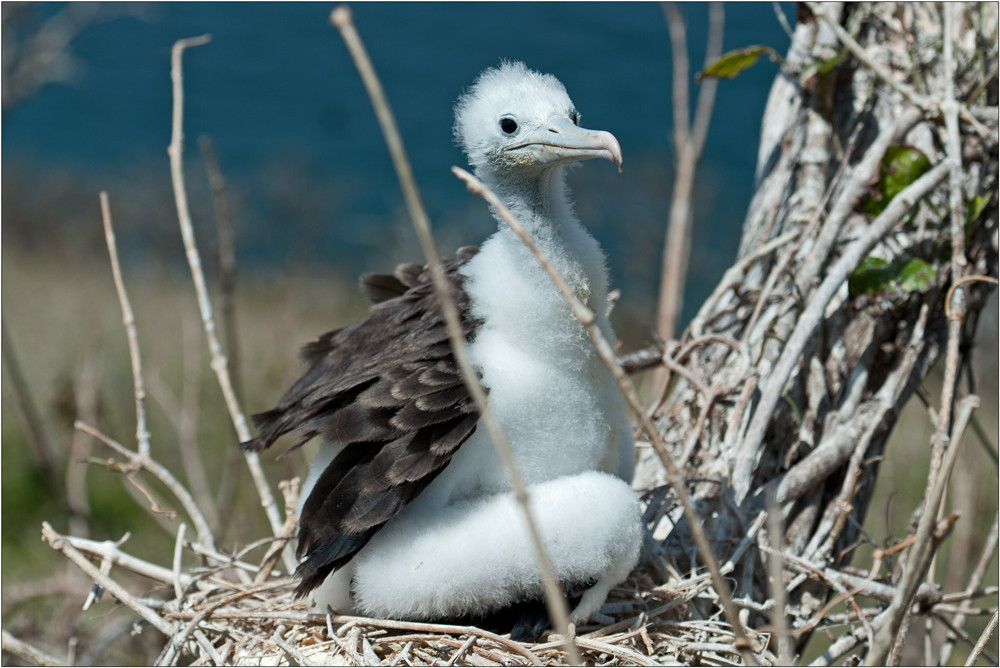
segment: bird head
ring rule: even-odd
[[[615,137],[608,132],[585,129],[579,126],[580,116],[562,84],[553,76],[532,71],[521,62],[503,62],[499,68],[490,68],[481,73],[472,86],[456,103],[454,134],[478,173],[487,170],[495,173],[545,171],[551,167],[594,158],[602,158],[615,162],[621,172],[623,162],[621,149]]]

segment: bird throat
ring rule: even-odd
[[[566,210],[564,167],[557,165],[548,165],[535,168],[524,168],[506,171],[501,174],[490,173],[484,176],[484,180],[516,218],[536,240],[543,240],[559,233]],[[500,221],[501,230],[506,227],[506,223]]]

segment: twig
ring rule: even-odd
[[[661,436],[643,409],[634,387],[622,368],[618,365],[613,349],[604,337],[596,323],[596,315],[580,301],[545,255],[536,245],[527,231],[492,191],[472,175],[457,167],[452,167],[453,173],[465,183],[469,190],[483,198],[525,243],[554,283],[575,316],[585,329],[591,339],[596,351],[615,379],[623,396],[634,412],[666,469],[666,476],[683,508],[690,529],[702,558],[710,572],[728,621],[733,627],[740,648],[747,663],[753,665],[755,660],[731,597],[706,534],[686,488],[683,476],[667,450]]]
[[[198,533],[199,541],[214,550],[215,546],[214,538],[204,516],[188,490],[181,484],[171,472],[150,457],[140,455],[128,449],[90,425],[78,420],[74,424],[75,428],[96,438],[120,454],[127,458],[131,467],[146,469],[162,482],[180,502],[189,516]]]
[[[210,135],[204,134],[198,137],[198,143],[206,169],[215,207],[215,217],[218,236],[219,283],[220,297],[220,311],[226,343],[226,351],[233,389],[237,397],[241,396],[242,382],[241,359],[235,308],[235,280],[236,262],[233,231],[228,200],[225,188],[225,180],[221,172]]]
[[[890,231],[898,224],[904,214],[937,185],[949,171],[950,165],[946,160],[930,170],[893,198],[887,207],[859,237],[846,248],[840,258],[829,270],[826,277],[811,297],[808,305],[800,317],[766,383],[761,389],[761,397],[743,441],[736,455],[733,472],[733,489],[736,503],[741,503],[749,491],[754,468],[766,430],[786,383],[799,362],[801,353],[815,330],[823,320],[825,309],[833,297],[868,252]]]
[[[171,54],[171,76],[173,87],[172,139],[168,149],[173,187],[181,232],[198,299],[199,308],[211,356],[211,366],[217,377],[240,443],[248,441],[252,438],[245,417],[239,406],[229,374],[227,360],[221,349],[189,211],[183,171],[183,79],[182,56],[185,49],[206,44],[211,40],[210,34],[197,37],[178,40],[173,46]],[[273,534],[278,535],[283,524],[276,503],[265,476],[257,453],[244,450],[244,455]],[[296,563],[290,549],[286,549],[283,556],[286,568],[290,573],[295,569]]]
[[[85,556],[75,549],[65,537],[55,532],[47,522],[42,523],[42,536],[52,548],[63,553],[91,578],[103,588],[137,613],[156,628],[169,637],[174,633],[174,626],[150,608],[139,601],[120,585],[108,576],[100,572]]]
[[[25,642],[18,639],[6,631],[2,631],[0,638],[2,638],[2,649],[36,665],[45,666],[61,666],[66,665],[65,661],[58,659],[47,653],[40,650]]]
[[[668,25],[672,51],[673,73],[673,101],[675,158],[675,176],[668,227],[663,255],[657,321],[657,332],[662,341],[673,339],[682,308],[684,286],[691,241],[691,227],[693,216],[692,195],[697,165],[702,153],[712,114],[718,81],[715,77],[702,80],[698,98],[693,129],[689,119],[689,63],[684,20],[674,3],[664,3],[663,8]],[[724,11],[722,3],[710,3],[709,8],[709,30],[705,60],[706,65],[719,57],[722,47],[724,24]],[[662,383],[662,373],[658,373],[659,380],[657,387]]]
[[[288,542],[295,537],[295,529],[298,522],[295,511],[301,488],[299,477],[295,477],[290,480],[279,482],[279,489],[284,497],[286,519],[281,533],[268,549],[261,563],[260,568],[254,578],[254,582],[262,582],[269,578],[278,556]]]
[[[269,639],[273,642],[293,660],[301,666],[312,666],[317,665],[311,661],[302,653],[290,644],[284,641],[280,636],[276,630]]]
[[[145,392],[142,375],[142,368],[134,316],[123,281],[118,257],[107,192],[103,190],[100,194],[100,199],[105,235],[112,267],[113,276],[121,307],[127,336],[134,383],[134,391],[136,407],[136,437],[138,445],[138,452],[141,457],[148,457],[150,453],[149,433],[146,426],[145,403]]]
[[[4,317],[0,322],[0,340],[2,340],[2,354],[3,366],[7,369],[14,391],[14,395],[27,429],[25,435],[38,463],[44,474],[47,482],[62,504],[66,504],[63,488],[58,477],[47,438],[43,429],[41,421],[15,353],[7,331],[6,321]]]
[[[173,584],[176,601],[179,610],[181,605],[184,593],[184,589],[181,584],[181,580],[180,576],[181,572],[182,555],[184,540],[184,535],[186,531],[186,524],[181,522],[178,528],[173,557]]]
[[[486,428],[508,475],[516,498],[522,509],[535,550],[550,618],[566,641],[566,649],[571,663],[581,664],[582,660],[568,633],[569,609],[545,548],[529,505],[527,492],[505,436],[489,405],[469,357],[458,312],[451,294],[452,288],[443,270],[431,231],[429,221],[397,126],[383,89],[353,22],[350,9],[342,4],[331,13],[330,22],[340,33],[364,82],[386,141],[402,189],[409,213],[431,271],[435,292],[442,309],[453,352],[465,383],[480,413],[480,421]]]
[[[884,663],[890,649],[919,584],[923,580],[937,541],[934,534],[937,513],[932,510],[939,507],[945,491],[950,473],[955,461],[963,434],[972,413],[981,403],[976,395],[968,395],[959,405],[954,427],[945,455],[944,463],[926,500],[925,510],[920,519],[915,542],[908,555],[905,572],[893,598],[886,624],[877,633],[874,643],[865,659],[865,665],[880,665]]]
[[[785,585],[781,560],[772,553],[767,561],[770,597],[774,604],[771,610],[771,625],[776,636],[776,642],[780,664],[784,666],[791,666],[794,659],[787,621],[785,615]],[[781,554],[784,535],[780,508],[771,495],[767,509],[767,525],[772,551]]]
[[[123,541],[97,541],[71,536],[61,536],[61,539],[79,551],[99,557],[105,562],[128,570],[158,582],[169,585],[174,579],[174,575],[171,570],[138,558],[124,552],[120,548]],[[182,572],[178,576],[182,587],[186,588],[194,582],[194,577]]]
[[[987,626],[984,630],[972,651],[966,661],[965,666],[974,666],[980,655],[984,650],[986,644],[996,629],[998,624],[998,612],[995,612]]]
[[[65,486],[67,503],[74,516],[70,521],[70,533],[87,536],[90,532],[86,519],[91,515],[87,490],[87,474],[89,466],[79,463],[92,455],[92,439],[79,431],[74,430],[71,434]],[[90,353],[84,353],[83,361],[74,381],[77,418],[86,422],[96,423],[98,406],[101,368]]]
[[[786,35],[794,42],[794,32],[790,25],[786,16],[779,2],[771,2],[772,6],[776,15],[778,21]]]
[[[979,590],[998,543],[998,533],[1000,533],[1000,509],[998,511],[984,545],[979,559],[970,577],[968,585],[963,593],[969,596],[964,601],[958,612],[951,621],[957,630],[962,628],[971,609],[971,595]],[[938,665],[944,666],[948,665],[955,639],[950,633],[940,650]]]

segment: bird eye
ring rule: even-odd
[[[500,126],[504,133],[508,134],[512,134],[517,131],[518,127],[517,123],[514,119],[510,118],[503,118],[500,122]]]
[[[574,110],[571,115],[572,122],[579,127],[580,115],[578,112]]]

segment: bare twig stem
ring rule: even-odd
[[[340,33],[352,57],[367,90],[386,141],[404,196],[409,213],[431,271],[435,292],[442,309],[453,352],[462,374],[463,379],[479,410],[481,423],[485,426],[509,477],[516,498],[522,509],[535,550],[545,592],[545,598],[550,618],[565,641],[565,648],[572,664],[582,664],[582,659],[569,633],[569,610],[530,508],[528,495],[508,442],[495,416],[487,403],[487,398],[469,358],[459,315],[452,296],[452,287],[444,272],[430,228],[429,220],[413,175],[412,169],[394,118],[383,89],[346,5],[341,5],[331,13],[330,22]]]
[[[184,594],[184,588],[181,583],[181,571],[184,537],[187,526],[185,523],[181,522],[178,528],[173,557],[172,581],[177,605],[179,610]]]
[[[2,638],[2,649],[23,659],[39,666],[61,666],[66,665],[66,662],[38,649],[27,643],[18,639],[6,631],[2,631],[0,638]]]
[[[925,504],[925,509],[920,519],[915,541],[908,555],[905,571],[891,603],[887,622],[876,634],[875,641],[865,659],[865,665],[871,666],[882,665],[893,645],[903,620],[904,614],[908,611],[919,584],[923,581],[937,541],[933,535],[936,523],[936,509],[940,506],[959,448],[963,434],[972,413],[980,404],[979,398],[973,394],[963,399],[958,408],[957,415],[945,455],[945,460]]]
[[[170,471],[147,455],[143,456],[128,449],[90,425],[78,420],[74,423],[75,428],[98,439],[117,452],[127,458],[133,467],[146,469],[162,482],[180,502],[191,519],[198,534],[200,542],[215,550],[214,538],[205,517],[189,492]]]
[[[993,616],[977,642],[973,650],[970,654],[966,661],[965,666],[974,666],[980,655],[984,650],[986,644],[998,626],[998,612],[994,612]]]
[[[733,489],[736,502],[740,503],[749,491],[755,465],[766,430],[786,383],[800,360],[800,355],[816,328],[822,321],[826,307],[864,257],[901,219],[921,198],[931,191],[948,172],[951,163],[945,161],[930,170],[896,196],[886,208],[860,236],[846,248],[841,256],[829,270],[826,277],[813,294],[798,321],[766,383],[761,389],[761,397],[745,436],[735,458],[733,473]]]
[[[141,361],[134,316],[122,277],[111,216],[107,192],[101,191],[100,199],[106,242],[108,247],[114,280],[121,307],[127,336],[133,375],[137,425],[136,434],[139,456],[148,457],[150,453],[149,433],[146,426],[145,403],[145,390],[143,381]]]
[[[211,366],[217,377],[229,412],[240,442],[250,441],[251,437],[246,419],[239,405],[231,380],[226,357],[221,349],[189,210],[183,170],[183,76],[182,57],[185,49],[206,44],[211,40],[210,34],[197,37],[178,40],[173,46],[171,54],[171,76],[173,87],[172,139],[168,149],[173,187],[181,232],[198,299],[199,308],[211,356]],[[244,455],[272,531],[276,536],[280,533],[283,523],[273,494],[269,486],[257,453],[246,451]],[[283,562],[290,573],[295,569],[296,563],[290,549],[286,549]]]
[[[199,148],[205,163],[209,184],[213,194],[218,241],[220,311],[226,344],[226,351],[231,379],[234,391],[238,398],[242,395],[242,378],[241,359],[235,308],[235,292],[236,262],[233,231],[228,200],[225,188],[225,181],[218,162],[211,137],[204,133],[198,140]]]
[[[575,316],[587,332],[599,356],[611,372],[629,406],[634,411],[666,470],[666,476],[682,506],[702,559],[708,567],[715,587],[728,621],[732,625],[739,649],[750,666],[755,662],[750,645],[738,617],[738,613],[719,568],[718,563],[684,483],[683,475],[668,452],[661,436],[644,410],[633,385],[615,357],[613,349],[601,332],[594,313],[582,303],[542,251],[537,246],[527,231],[490,189],[468,172],[453,166],[452,171],[466,184],[470,191],[482,197],[512,229],[530,249],[542,267],[547,272]]]
[[[785,586],[782,561],[778,556],[782,551],[784,532],[780,508],[773,497],[769,497],[767,512],[767,531],[773,553],[767,558],[768,575],[770,580],[769,591],[774,602],[771,611],[771,626],[775,635],[780,665],[791,666],[794,658],[791,645],[788,626],[785,616]]]
[[[66,503],[63,485],[60,483],[49,445],[37,410],[8,334],[5,317],[0,322],[0,340],[2,340],[2,360],[12,382],[15,398],[25,423],[27,440],[44,475],[51,488],[62,503]]]
[[[675,178],[667,233],[664,247],[657,320],[657,333],[663,341],[674,338],[683,305],[683,293],[691,240],[691,227],[693,216],[692,196],[697,165],[702,153],[711,119],[718,80],[710,77],[701,82],[693,128],[689,116],[689,63],[686,38],[686,26],[678,8],[672,3],[664,3],[663,7],[670,33],[673,68],[673,100],[675,159]],[[724,11],[722,3],[710,3],[709,8],[709,32],[705,63],[715,60],[721,53],[724,23]]]
[[[959,630],[963,627],[967,617],[971,612],[972,608],[971,601],[971,595],[979,590],[998,543],[998,532],[1000,532],[1000,511],[999,509],[987,538],[979,559],[974,569],[964,593],[970,596],[964,600],[958,611],[952,619],[952,625]],[[954,645],[954,641],[957,636],[950,632],[948,637],[940,649],[938,665],[944,666],[949,665],[949,661]]]
[[[205,513],[210,527],[217,532],[220,525],[215,499],[211,493],[203,458],[198,442],[198,427],[201,401],[202,365],[201,352],[197,325],[186,315],[182,320],[183,360],[184,375],[180,403],[177,416],[177,426],[178,442],[188,483],[194,496]]]
[[[91,438],[75,429],[70,437],[69,454],[66,472],[66,498],[69,509],[74,516],[70,522],[71,533],[86,536],[89,532],[87,518],[91,515],[87,490],[87,474],[89,466],[80,462],[89,458],[92,450],[92,442]],[[96,424],[97,417],[100,377],[100,366],[91,354],[85,353],[74,383],[74,391],[76,402],[77,419]]]
[[[89,555],[100,557],[103,562],[123,568],[163,584],[170,585],[174,579],[172,571],[166,568],[141,559],[122,551],[121,546],[122,541],[97,541],[71,536],[65,536],[61,538],[76,549]],[[179,576],[182,587],[189,587],[195,580],[189,575],[182,572]]]
[[[108,576],[100,572],[86,557],[73,547],[65,537],[54,531],[47,522],[43,522],[42,529],[42,536],[52,548],[63,553],[100,586],[137,613],[156,628],[169,637],[174,633],[174,625],[163,618],[153,610],[139,601],[119,584]]]

